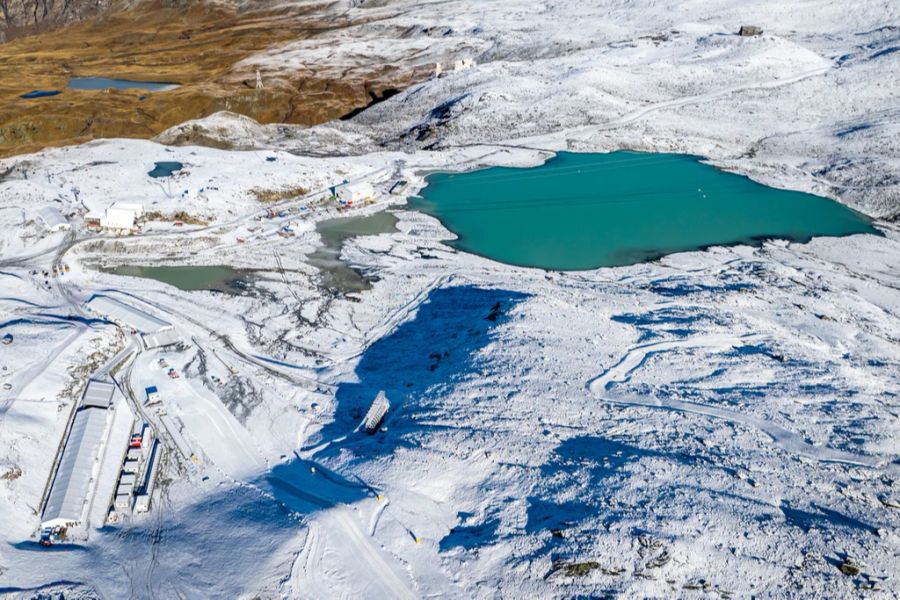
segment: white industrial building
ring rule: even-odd
[[[116,202],[110,207],[120,210],[126,210],[130,211],[134,213],[136,219],[141,217],[143,214],[143,204],[136,202]]]
[[[41,527],[45,528],[74,526],[82,522],[90,497],[91,484],[99,467],[99,452],[106,438],[110,411],[96,406],[86,406],[76,412],[60,461],[55,474],[42,516]]]
[[[118,230],[132,230],[135,226],[136,220],[140,218],[143,213],[143,205],[139,203],[117,202],[105,209],[105,212],[101,214],[93,211],[85,216],[85,223],[89,225],[98,225],[103,228]]]
[[[375,190],[373,186],[366,182],[360,182],[356,183],[348,183],[335,187],[335,195],[337,199],[348,204],[357,203],[374,198],[375,194]]]
[[[108,408],[112,402],[112,398],[116,389],[113,383],[100,381],[93,379],[89,380],[82,399],[82,406],[91,407]]]
[[[139,215],[136,211],[128,207],[122,206],[117,203],[112,205],[106,209],[104,216],[100,220],[100,225],[102,228],[111,229],[130,230],[134,228],[135,222]]]
[[[120,325],[125,326],[142,333],[154,333],[165,330],[172,329],[173,325],[131,305],[110,296],[102,295],[95,295],[87,302],[86,306],[91,312],[105,316]]]
[[[48,229],[52,232],[67,230],[71,228],[70,224],[58,209],[52,206],[43,206],[38,211],[38,215]]]
[[[141,336],[146,350],[173,345],[181,341],[180,337],[174,328],[170,326],[170,328],[151,333],[145,333]]]

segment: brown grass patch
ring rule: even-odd
[[[255,188],[250,190],[250,192],[258,202],[265,204],[273,203],[289,199],[306,195],[309,191],[302,187],[294,187],[283,189],[269,189]]]
[[[180,221],[185,224],[192,225],[199,225],[203,226],[208,224],[208,221],[202,219],[194,216],[184,211],[180,211],[170,214],[163,213],[159,211],[151,211],[143,214],[141,220],[143,222],[157,221],[162,222],[171,222]]]
[[[315,38],[320,33],[355,24],[344,18],[326,18],[323,7],[305,4],[237,12],[207,3],[167,4],[161,2],[143,4],[133,10],[105,15],[51,32],[17,39],[0,46],[0,156],[29,152],[48,146],[82,142],[100,137],[152,137],[177,124],[227,109],[265,123],[279,122],[312,125],[334,119],[370,102],[370,93],[380,94],[384,89],[405,87],[429,73],[365,63],[362,57],[360,74],[350,78],[336,74],[318,76],[310,69],[267,79],[264,89],[255,89],[255,73],[235,71],[233,65],[257,52],[289,40]],[[137,90],[72,90],[65,88],[72,76],[96,76],[179,83],[179,89],[161,92]],[[18,97],[32,90],[62,90],[58,96],[26,100]]]

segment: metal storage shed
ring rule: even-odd
[[[168,329],[148,334],[143,334],[142,339],[146,349],[152,349],[176,344],[182,340],[173,328]]]
[[[113,395],[116,389],[115,385],[109,382],[96,381],[98,380],[89,380],[82,399],[82,405],[86,407],[91,407],[108,408],[112,400]]]

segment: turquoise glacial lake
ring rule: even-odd
[[[841,236],[860,233],[879,234],[865,217],[832,200],[810,194],[767,187],[742,176],[721,171],[692,156],[621,151],[607,154],[560,153],[540,167],[526,168],[495,167],[467,173],[440,173],[429,175],[421,197],[410,200],[410,207],[434,216],[459,237],[450,246],[508,264],[556,270],[578,270],[634,264],[677,252],[701,249],[715,245],[758,244],[769,238],[805,242],[816,236]]]

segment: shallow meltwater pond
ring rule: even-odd
[[[328,288],[340,293],[362,292],[370,287],[370,279],[340,260],[340,256],[344,242],[353,237],[395,232],[398,218],[392,213],[383,211],[366,216],[343,217],[325,220],[318,223],[316,228],[324,244],[307,257],[307,262],[320,269],[323,275],[323,284]]]
[[[212,290],[234,294],[240,294],[248,286],[248,273],[225,266],[142,266],[125,265],[101,269],[101,271],[117,275],[153,279],[173,286],[183,291]]]
[[[77,77],[69,79],[68,88],[79,90],[100,90],[112,88],[122,90],[133,89],[137,89],[149,91],[166,91],[178,88],[179,84],[168,82],[161,82],[141,81],[124,79],[100,77]]]
[[[529,169],[497,167],[466,173],[441,173],[429,175],[421,198],[409,201],[412,208],[434,216],[459,237],[449,245],[508,264],[559,270],[572,270],[627,265],[682,251],[696,250],[715,245],[754,243],[773,238],[804,242],[815,236],[838,236],[859,233],[878,233],[865,218],[835,201],[805,193],[775,189],[704,164],[693,156],[619,151],[608,154],[561,153],[541,166]]]
[[[397,217],[392,213],[383,211],[371,215],[350,217],[342,217],[320,221],[316,228],[324,244],[306,258],[306,262],[318,268],[321,272],[322,286],[336,293],[343,294],[363,291],[369,289],[372,279],[359,272],[339,258],[344,244],[348,239],[359,236],[396,232]],[[150,266],[122,265],[122,266],[99,268],[102,272],[123,276],[153,279],[185,291],[211,290],[231,294],[243,294],[260,275],[251,269],[237,269],[226,266],[185,265],[181,266]],[[274,265],[266,265],[260,271],[270,271],[274,269]]]

